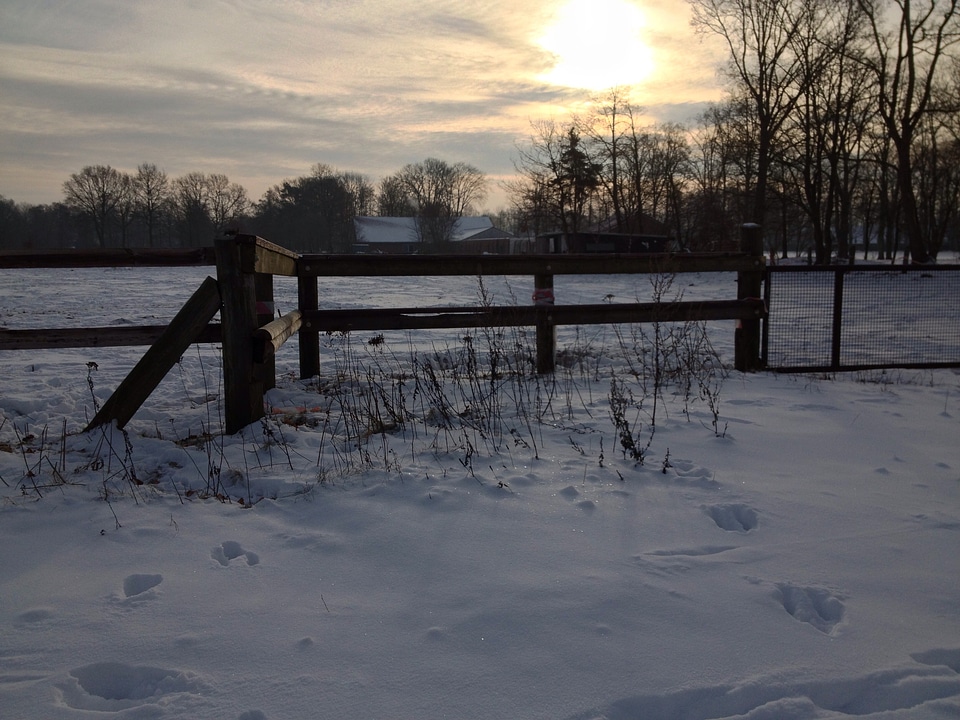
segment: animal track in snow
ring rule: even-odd
[[[32,624],[45,622],[54,618],[54,613],[52,610],[45,608],[36,608],[20,613],[16,618],[19,622]]]
[[[843,619],[845,607],[841,599],[827,589],[814,587],[800,587],[782,583],[777,585],[776,595],[786,611],[797,620],[808,623],[824,634],[831,634],[836,625]]]
[[[939,649],[910,656],[920,665],[908,664],[902,667],[887,668],[862,675],[810,681],[784,680],[780,677],[752,678],[740,684],[724,684],[675,690],[663,695],[638,695],[616,699],[602,706],[569,716],[567,720],[587,720],[598,717],[615,718],[642,718],[646,720],[674,720],[681,717],[690,720],[714,720],[720,718],[792,719],[828,717],[947,717],[960,699],[960,678],[950,664],[960,662],[960,650]]]
[[[671,550],[663,550],[653,551],[646,554],[656,557],[696,557],[714,555],[732,550],[737,549],[737,546],[723,545],[725,546],[704,546],[691,548]]]
[[[654,550],[643,554],[634,556],[633,561],[648,572],[667,577],[686,573],[695,568],[703,569],[715,563],[724,562],[723,554],[739,548],[725,545],[723,546],[705,546],[671,549]]]
[[[209,688],[198,676],[186,671],[145,666],[137,666],[116,662],[99,662],[70,670],[70,679],[60,686],[65,704],[72,709],[103,712],[114,712],[142,706],[161,704],[168,705],[175,695],[201,695]]]
[[[713,477],[713,472],[709,469],[686,460],[678,459],[671,459],[670,464],[670,469],[675,480],[678,480],[690,485],[707,489],[714,489],[720,485]]]
[[[758,527],[758,515],[756,510],[746,505],[739,504],[703,506],[703,511],[711,517],[718,527],[726,531],[746,533]]]
[[[151,590],[159,585],[163,581],[163,576],[159,574],[133,574],[128,576],[124,580],[123,585],[124,597],[129,598],[139,596]]]
[[[949,668],[956,673],[960,673],[960,649],[945,649],[940,648],[922,652],[910,655],[915,661],[926,665],[935,666],[944,666]]]
[[[221,565],[225,567],[229,566],[232,560],[243,557],[247,565],[252,566],[259,564],[260,560],[256,553],[245,551],[239,543],[235,541],[224,541],[221,545],[214,548],[211,552],[211,557]]]

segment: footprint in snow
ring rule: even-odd
[[[128,608],[152,601],[158,597],[157,587],[163,582],[163,576],[159,574],[136,573],[126,576],[123,581],[122,593],[118,592],[111,593],[109,599],[118,606]]]
[[[237,720],[267,720],[267,716],[260,710],[251,710],[242,713]]]
[[[758,525],[758,514],[756,510],[744,504],[724,504],[720,505],[703,506],[703,510],[716,524],[720,528],[726,531],[745,533],[755,529]]]
[[[655,550],[632,557],[634,562],[648,571],[661,576],[673,576],[686,573],[695,568],[704,569],[716,563],[723,563],[726,559],[723,555],[730,551],[737,550],[738,546],[726,545],[718,546],[700,546],[684,548]]]
[[[214,548],[211,552],[211,557],[215,560],[222,566],[226,567],[230,565],[231,561],[240,558],[244,558],[247,565],[252,566],[259,564],[260,560],[256,553],[245,551],[239,543],[235,541],[224,541],[222,544]]]
[[[960,673],[960,648],[955,649],[943,648],[938,648],[927,651],[911,654],[912,659],[923,664],[933,666],[941,666],[948,667],[956,673]]]
[[[832,634],[833,630],[843,619],[845,608],[844,604],[840,598],[825,588],[811,587],[802,587],[781,583],[777,587],[775,596],[781,603],[786,611],[797,620],[809,624],[824,634]]]
[[[56,616],[52,610],[45,608],[37,608],[25,611],[16,616],[18,622],[30,624],[42,623],[53,619]]]
[[[159,707],[162,701],[163,705],[176,710],[180,699],[205,695],[210,687],[198,676],[188,671],[146,666],[138,666],[117,662],[99,662],[72,669],[65,682],[59,684],[65,705],[71,709],[113,714],[136,707],[148,712],[146,706]],[[151,712],[150,717],[156,716]]]
[[[668,468],[664,468],[664,474],[672,477],[673,482],[679,481],[690,486],[713,490],[721,485],[713,477],[714,473],[709,469],[686,460],[678,459],[671,459]]]
[[[131,598],[143,595],[159,585],[163,581],[163,576],[159,574],[132,574],[125,578],[123,584],[123,591],[126,598]]]

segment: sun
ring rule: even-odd
[[[634,85],[644,80],[653,70],[653,52],[642,40],[642,32],[645,27],[645,17],[637,5],[629,0],[568,0],[560,6],[551,23],[537,42],[544,49],[554,56],[554,65],[539,78],[553,84],[598,91],[616,86]]]

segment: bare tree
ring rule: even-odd
[[[169,201],[170,196],[169,183],[166,173],[158,168],[155,164],[143,163],[137,167],[137,173],[133,178],[133,191],[135,202],[135,210],[147,231],[147,238],[149,247],[154,247],[163,212]]]
[[[471,211],[485,197],[486,181],[484,174],[473,166],[463,162],[458,162],[452,165],[445,161],[434,158],[429,158],[422,162],[406,165],[396,176],[408,198],[418,212],[440,212],[455,217],[460,217]]]
[[[640,145],[647,157],[648,174],[644,181],[646,196],[649,200],[648,211],[649,215],[669,226],[678,230],[679,217],[683,191],[688,173],[689,157],[689,149],[686,137],[686,130],[682,125],[667,123],[652,127],[641,136],[642,141]]]
[[[689,0],[693,10],[693,25],[700,30],[718,35],[726,42],[730,54],[729,69],[730,76],[752,103],[757,123],[757,172],[750,220],[762,224],[765,218],[768,178],[776,149],[775,145],[783,124],[796,107],[805,78],[804,68],[794,51],[794,43],[802,21],[801,5],[819,0]]]
[[[172,184],[172,194],[180,231],[181,243],[191,246],[209,243],[218,230],[222,230],[233,220],[245,216],[250,209],[250,205],[245,188],[238,184],[230,182],[228,176],[221,174],[207,174],[200,172],[191,172],[174,180]]]
[[[592,113],[582,118],[574,118],[574,123],[586,143],[594,150],[598,160],[603,166],[600,180],[603,191],[609,200],[615,225],[620,228],[624,221],[621,177],[622,173],[621,152],[624,129],[623,105],[629,104],[629,92],[626,88],[617,87],[609,90],[607,94],[594,102]]]
[[[748,218],[748,192],[755,184],[757,162],[756,123],[752,110],[754,105],[743,97],[732,95],[725,100],[711,105],[700,117],[692,133],[691,150],[688,166],[690,185],[685,202],[684,237],[686,246],[700,250],[732,249],[739,238],[738,226]]]
[[[180,241],[182,245],[193,246],[209,243],[215,233],[210,211],[207,177],[204,173],[191,172],[174,180],[172,184],[173,203],[176,212]]]
[[[376,192],[369,179],[360,173],[352,172],[338,172],[341,183],[351,199],[352,205],[351,216],[368,216],[373,214],[376,207]]]
[[[382,217],[411,217],[415,215],[415,210],[412,206],[405,190],[401,179],[396,175],[391,175],[381,180],[377,189],[376,202],[377,214]]]
[[[74,173],[63,185],[66,205],[91,221],[95,230],[99,247],[105,247],[110,224],[115,217],[116,210],[125,192],[123,174],[110,166],[86,166],[78,173]]]
[[[642,209],[642,198],[636,180],[638,168],[636,161],[638,157],[629,151],[637,149],[635,143],[637,132],[636,118],[642,109],[632,103],[627,89],[618,87],[612,89],[594,105],[594,113],[584,118],[575,118],[574,123],[596,161],[602,165],[600,180],[612,217],[614,226],[619,229],[627,228],[631,218],[636,216]]]
[[[397,173],[395,177],[415,214],[420,241],[434,246],[441,246],[450,241],[457,219],[470,212],[485,197],[486,181],[483,173],[471,165],[461,162],[451,165],[444,161],[434,158],[429,158],[422,162],[407,165]]]
[[[479,205],[486,198],[487,182],[485,174],[475,167],[465,162],[455,162],[451,168],[450,180],[451,184],[451,211],[458,217],[464,217],[476,212]]]
[[[211,174],[206,177],[206,186],[207,202],[211,220],[215,228],[221,229],[225,227],[232,221],[245,215],[249,209],[250,205],[245,188],[239,184],[230,182],[227,176],[222,174]]]
[[[818,263],[830,262],[835,242],[838,257],[851,257],[853,196],[860,175],[862,143],[872,115],[873,86],[858,59],[863,55],[860,32],[862,16],[854,0],[827,7],[819,3],[806,4],[793,44],[804,72],[799,101],[794,112],[785,123],[783,149],[781,157],[784,201],[798,204],[807,216]]]
[[[551,121],[533,123],[534,131],[527,146],[520,148],[515,165],[522,179],[511,187],[515,206],[527,217],[536,218],[540,231],[558,230],[565,235],[577,234],[589,218],[600,185],[603,165],[593,160],[586,151],[575,124],[563,127]]]
[[[949,119],[931,114],[927,116],[918,129],[912,160],[915,172],[914,183],[921,229],[928,242],[929,251],[934,257],[941,250],[951,228],[955,228],[960,217],[960,149],[960,143],[945,126],[945,122],[957,122],[954,112]]]
[[[133,222],[135,215],[135,199],[133,185],[133,178],[129,173],[121,172],[119,196],[115,212],[120,231],[120,241],[121,247],[128,247],[129,230]]]
[[[913,262],[923,263],[936,259],[935,250],[923,230],[914,186],[913,153],[917,132],[924,117],[931,109],[939,69],[946,54],[960,39],[958,23],[958,0],[857,0],[867,19],[875,55],[865,61],[875,76],[878,87],[877,111],[893,146],[897,172],[896,177],[901,206],[901,217]],[[893,27],[888,26],[884,9],[895,10]]]

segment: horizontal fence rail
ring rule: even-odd
[[[756,255],[740,253],[682,253],[678,254],[607,255],[587,254],[490,255],[486,256],[439,255],[302,255],[298,272],[301,277],[398,276],[419,276],[560,275],[709,272],[763,270],[764,259]]]
[[[152,326],[136,326],[77,328],[27,329],[0,329],[0,350],[23,350],[116,347],[128,347],[152,345],[159,340],[168,326]],[[217,323],[210,323],[198,334],[196,342],[213,343],[221,343],[221,326]]]
[[[765,290],[768,315],[765,322],[761,353],[767,368],[783,372],[861,370],[885,368],[932,368],[960,366],[960,265],[909,266],[859,265],[829,267],[778,266],[767,268]]]
[[[152,249],[148,248],[128,249],[101,249],[63,250],[47,253],[0,253],[0,269],[58,268],[125,267],[153,266],[160,267],[191,266],[215,266],[215,254],[213,246],[191,249]]]
[[[323,332],[347,332],[351,331],[533,326],[544,321],[551,325],[607,324],[658,322],[680,322],[696,320],[737,320],[761,318],[764,313],[764,302],[760,299],[659,303],[601,304],[538,306],[458,307],[328,310],[303,312],[303,328]]]

